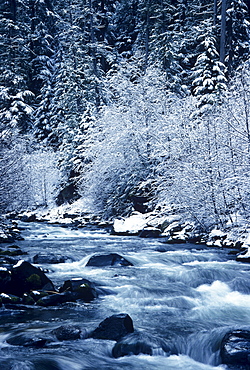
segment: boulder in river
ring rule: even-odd
[[[51,254],[37,253],[33,258],[33,263],[38,264],[53,264],[64,263],[66,260],[65,256],[57,255],[50,253]]]
[[[90,335],[90,337],[97,339],[101,339],[112,340],[118,341],[119,340],[126,335],[134,332],[133,322],[131,318],[128,314],[122,313],[118,314],[116,314],[111,316],[107,318],[99,324],[99,325]]]
[[[21,298],[17,296],[11,294],[1,293],[0,295],[1,301],[3,304],[7,304],[9,303],[13,304],[17,304],[21,302]]]
[[[11,246],[9,246],[8,249],[2,250],[1,248],[0,251],[0,256],[4,256],[5,258],[5,256],[14,257],[24,255],[28,253],[22,251],[19,247]]]
[[[129,355],[134,355],[143,354],[152,355],[152,349],[150,344],[140,338],[136,338],[128,336],[128,337],[123,338],[118,342],[115,345],[112,350],[112,353],[113,357],[117,358]]]
[[[85,302],[89,302],[96,298],[97,298],[98,295],[96,291],[95,286],[93,283],[86,279],[82,278],[73,278],[73,279],[65,281],[63,285],[59,290],[59,292],[70,292],[75,293],[75,298],[84,300]]]
[[[22,299],[22,303],[25,305],[34,305],[36,301],[32,297],[30,294],[26,293],[25,292]]]
[[[24,222],[34,222],[38,219],[36,219],[36,215],[35,213],[31,213],[29,212],[20,216],[20,220]]]
[[[112,351],[112,355],[116,358],[125,356],[130,355],[137,355],[142,354],[153,355],[155,354],[160,355],[164,355],[164,356],[172,354],[177,354],[177,350],[175,349],[173,344],[170,345],[164,341],[160,338],[152,337],[144,333],[134,332],[124,337],[115,344]]]
[[[241,249],[240,253],[237,254],[236,261],[241,262],[249,263],[250,261],[250,247],[247,245],[245,245],[241,247]]]
[[[230,365],[235,365],[237,369],[244,365],[244,369],[250,369],[250,330],[234,330],[234,331],[227,333],[222,340],[220,353],[223,364]]]
[[[52,306],[56,306],[64,303],[71,302],[75,302],[77,298],[76,297],[75,293],[67,292],[63,292],[65,293],[57,293],[48,295],[41,298],[36,302],[36,305],[45,307]]]
[[[57,328],[52,331],[52,335],[53,333],[59,341],[68,340],[73,340],[80,339],[81,334],[81,330],[79,327],[71,325],[63,325]]]
[[[8,293],[16,295],[20,297],[24,295],[23,294],[32,290],[43,290],[54,291],[55,289],[53,284],[50,279],[46,276],[42,270],[34,266],[26,261],[21,260],[12,268],[11,275],[11,281]]]
[[[116,253],[111,253],[109,254],[97,255],[93,255],[89,260],[86,265],[87,266],[101,267],[114,266],[133,266],[133,264],[129,261],[123,257]]]
[[[31,347],[40,348],[44,347],[47,342],[47,338],[46,337],[42,335],[29,333],[29,335],[27,332],[25,332],[21,333],[12,335],[6,340],[8,344],[15,345],[13,346],[18,346]]]
[[[11,273],[8,269],[4,267],[0,267],[0,293],[8,292],[11,281]]]
[[[139,237],[144,238],[156,238],[160,236],[161,232],[162,231],[158,228],[154,227],[147,226],[149,227],[145,227],[139,234]]]

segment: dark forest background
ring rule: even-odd
[[[247,221],[249,212],[249,159],[250,147],[249,104],[250,85],[249,68],[249,13],[250,1],[234,0],[221,1],[195,0],[86,0],[1,0],[0,9],[0,213],[58,205],[83,197],[91,200],[93,210],[105,218],[128,214],[134,209],[145,212],[169,206],[195,219],[206,227],[217,224],[222,227],[240,217]]]

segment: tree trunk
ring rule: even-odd
[[[145,36],[145,61],[144,70],[146,71],[148,64],[149,46],[149,1],[147,1],[146,10],[146,19]]]
[[[214,12],[213,21],[214,27],[216,25],[217,21],[218,9],[217,4],[217,0],[214,0]]]
[[[221,17],[221,29],[220,48],[220,62],[224,63],[225,61],[225,55],[226,37],[226,16],[227,4],[227,0],[222,0]]]
[[[92,60],[93,66],[93,72],[96,78],[98,77],[97,61],[96,50],[95,42],[94,25],[93,8],[92,4],[92,0],[89,0],[90,20],[90,33],[91,45],[90,47]],[[100,104],[100,94],[97,81],[95,83],[95,101],[97,109],[99,108]]]
[[[14,21],[12,22],[16,22],[16,15],[17,9],[16,0],[10,0],[10,9],[11,19]]]
[[[230,14],[228,22],[228,73],[230,77],[232,71],[233,53],[232,39],[233,35],[233,24],[232,15]]]

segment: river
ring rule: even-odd
[[[21,235],[26,239],[17,243],[28,254],[25,259],[31,261],[33,256],[39,252],[59,254],[67,258],[65,263],[43,265],[47,275],[58,288],[66,279],[82,277],[99,284],[103,293],[91,303],[68,303],[60,306],[46,308],[31,306],[27,309],[9,310],[4,307],[0,309],[0,358],[1,370],[54,370],[139,369],[173,370],[226,369],[226,365],[220,365],[219,344],[225,333],[232,329],[250,326],[250,265],[237,262],[228,255],[228,250],[219,249],[189,244],[170,245],[162,244],[160,240],[125,236],[114,236],[101,229],[82,229],[76,230],[43,223],[20,224],[24,227]],[[116,359],[112,357],[113,341],[88,338],[71,341],[53,342],[42,348],[30,348],[10,345],[5,340],[14,333],[26,332],[33,333],[45,333],[63,324],[77,324],[83,332],[95,329],[102,320],[109,316],[118,313],[126,313],[131,316],[136,330],[149,338],[155,343],[162,341],[174,348],[176,354],[168,355],[156,345],[152,355],[127,356]],[[122,267],[89,267],[85,264],[94,253],[119,253],[132,262],[134,266]]]

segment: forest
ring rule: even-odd
[[[218,225],[222,229],[240,219],[248,224],[250,207],[250,46],[249,42],[250,6],[248,1],[236,0],[48,0],[1,0],[0,8],[0,213],[19,212],[44,207],[54,207],[81,197],[89,199],[93,211],[103,219],[129,215],[135,209],[143,213],[168,208],[196,221],[206,230]]]

